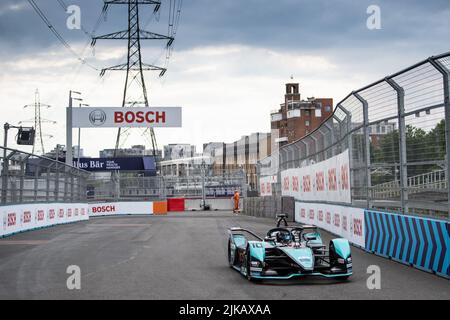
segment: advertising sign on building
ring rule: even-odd
[[[74,159],[74,165],[75,167],[79,164],[79,168],[88,171],[116,171],[114,170],[123,171],[156,171],[156,166],[155,161],[153,157],[122,157],[120,158],[80,158],[78,163],[78,159]]]

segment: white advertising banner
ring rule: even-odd
[[[281,172],[281,181],[282,195],[294,197],[296,200],[305,201],[322,201],[344,203],[351,203],[351,198],[349,172],[349,152],[347,150],[342,153],[332,158],[305,167],[285,170]]]
[[[262,177],[259,179],[260,183],[260,196],[264,197],[265,196],[272,196],[272,184],[275,183],[276,183],[276,176],[264,176],[266,177]]]
[[[3,212],[3,222],[2,220],[3,228],[3,235],[6,235],[18,232],[22,231],[21,230],[21,223],[20,218],[21,210],[20,206],[5,206],[7,207],[2,207],[0,208]]]
[[[0,237],[9,235],[20,232],[61,224],[86,220],[89,220],[88,211],[88,205],[80,203],[71,204],[52,203],[48,204],[26,204],[0,207],[0,217],[1,221],[0,230]]]
[[[120,215],[131,215],[129,214],[138,215],[148,215],[153,214],[153,202],[107,202],[103,203],[93,203],[89,204],[88,208],[88,212],[89,216],[97,216]]]
[[[4,214],[3,209],[4,208],[0,207],[0,239],[5,234],[4,227],[4,220],[3,218]]]
[[[87,107],[85,108],[72,108],[72,126],[82,128],[101,128],[124,127],[182,127],[182,107],[156,107],[134,108],[94,107]]]
[[[365,248],[364,217],[364,209],[343,206],[295,202],[295,221],[304,224],[311,224],[344,238],[348,239],[352,243],[361,247]]]

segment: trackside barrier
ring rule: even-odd
[[[168,211],[171,212],[180,212],[185,211],[185,199],[183,198],[169,198],[168,200],[167,198],[167,203]]]
[[[445,277],[450,278],[449,262],[450,258],[450,223],[447,221],[442,221],[426,218],[416,217],[366,210],[365,214],[366,228],[366,250],[373,253],[386,257],[391,258],[396,261],[410,265],[423,270],[432,272]]]
[[[90,217],[97,216],[127,215],[140,215],[167,214],[167,201],[136,201],[134,202],[113,202],[91,203],[88,206],[88,212]]]
[[[344,238],[348,239],[352,244],[365,249],[365,231],[364,226],[365,214],[364,209],[350,207],[346,206],[330,205],[296,202],[295,205],[295,221],[305,224],[311,224]]]
[[[234,207],[233,199],[232,201],[230,196],[225,198],[206,198],[206,204],[209,205],[211,210],[225,210],[229,211],[233,210],[233,205]],[[197,210],[201,210],[202,199],[200,198],[186,198],[185,201],[185,210],[190,211]],[[243,203],[244,201],[242,197],[240,200],[240,208],[243,208]]]
[[[149,201],[147,202],[113,202],[91,203],[88,206],[88,210],[89,216],[100,216],[123,215],[152,215],[154,212],[154,202]]]
[[[158,215],[166,215],[168,211],[167,206],[167,201],[157,201],[153,202],[153,214]]]
[[[57,225],[70,223],[87,220],[89,219],[88,212],[88,208],[87,204],[79,203],[49,203],[47,204],[28,204],[4,206],[0,207],[0,237],[9,236],[18,233]]]

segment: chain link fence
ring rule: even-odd
[[[245,173],[241,170],[231,171],[220,174],[216,172],[213,174],[210,170],[203,172],[198,170],[187,176],[146,176],[146,172],[129,172],[93,173],[89,178],[87,185],[87,193],[89,201],[130,200],[128,201],[153,200],[182,197],[187,198],[198,198],[202,197],[204,192],[206,197],[212,197],[216,198],[225,197],[231,197],[236,189],[244,196],[246,191]]]
[[[1,205],[26,203],[47,202],[82,202],[86,201],[86,182],[89,175],[87,171],[81,170],[58,161],[13,149],[0,147],[0,197]]]
[[[348,149],[350,154],[350,171],[352,206],[368,208],[376,208],[405,213],[426,214],[448,217],[449,207],[449,178],[448,173],[450,148],[449,144],[450,108],[449,92],[450,52],[430,58],[351,93],[337,104],[334,113],[313,132],[293,143],[284,146],[258,164],[258,177],[271,176],[279,177],[273,187],[275,194],[281,195],[280,172],[290,168],[301,168],[333,157]]]

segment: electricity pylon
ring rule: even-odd
[[[113,0],[105,1],[103,10],[106,11],[109,5],[116,4],[128,4],[128,30],[121,31],[95,37],[93,37],[92,46],[95,46],[97,40],[101,39],[118,40],[128,40],[128,56],[127,63],[122,64],[103,69],[100,75],[103,76],[106,71],[126,71],[126,76],[123,96],[122,107],[130,106],[134,106],[138,104],[144,104],[145,108],[149,106],[147,91],[144,78],[144,71],[159,71],[162,77],[167,69],[144,63],[141,54],[141,40],[163,40],[167,41],[167,47],[171,46],[175,38],[139,29],[140,28],[139,17],[139,5],[154,5],[154,13],[158,12],[161,5],[161,1],[145,0]],[[131,85],[136,86],[144,100],[142,101],[132,100]],[[150,129],[153,152],[156,157],[157,143],[153,128]],[[119,127],[117,135],[115,150],[119,149],[122,130]]]
[[[48,109],[52,106],[40,103],[40,96],[39,91],[40,90],[36,89],[35,94],[35,100],[34,104],[30,104],[23,107],[26,108],[34,108],[34,117],[31,119],[19,122],[19,124],[26,123],[34,123],[34,127],[35,129],[36,135],[32,150],[32,154],[41,154],[41,155],[45,154],[44,141],[44,137],[53,138],[53,136],[46,134],[44,134],[42,126],[43,123],[47,123],[56,124],[56,121],[51,120],[43,118],[41,114],[41,109],[44,108]]]

